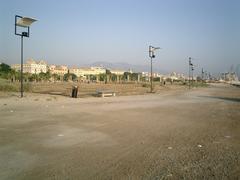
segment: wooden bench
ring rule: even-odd
[[[114,91],[110,90],[98,90],[96,91],[98,96],[102,97],[111,96],[116,96],[116,93]]]

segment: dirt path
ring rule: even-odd
[[[74,99],[57,96],[29,94],[24,100],[14,96],[7,98],[0,98],[0,179],[136,179],[235,179],[240,178],[240,88],[223,85],[215,85],[208,88],[196,89],[189,91],[181,90],[165,92],[161,94],[152,94],[141,96],[131,96],[107,98],[96,98]]]

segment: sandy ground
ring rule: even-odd
[[[28,94],[22,100],[15,95],[7,96],[1,96],[0,101],[0,179],[113,179],[238,179],[240,175],[240,88],[220,84],[201,89],[166,91],[161,93],[136,96],[128,96],[104,98],[82,98],[74,99],[67,97],[33,94]]]

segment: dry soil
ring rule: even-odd
[[[21,99],[15,95],[1,96],[0,101],[0,179],[93,179],[238,179],[240,175],[240,88],[219,84],[206,88],[187,90],[182,89],[160,92],[156,94],[102,98],[93,97],[72,99],[68,97],[34,94],[28,94]]]

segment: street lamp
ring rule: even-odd
[[[15,15],[15,35],[21,36],[21,73],[20,77],[21,81],[21,99],[23,96],[23,37],[29,37],[30,33],[30,25],[34,22],[38,20],[32,18],[19,16],[20,15]],[[24,31],[18,32],[18,31],[18,27],[22,29]],[[25,31],[26,29],[27,31],[27,32]]]
[[[189,90],[190,88],[190,78],[191,74],[190,76],[191,70],[193,71],[193,65],[191,61],[192,59],[193,58],[189,57]]]
[[[194,83],[194,75],[193,77],[194,73],[193,75],[194,67],[193,65],[191,71],[192,69],[192,87]]]
[[[153,81],[152,66],[152,59],[155,58],[155,53],[154,55],[155,50],[161,49],[162,48],[158,47],[149,46],[149,56],[151,59],[151,91],[150,91],[152,94],[153,90]]]

